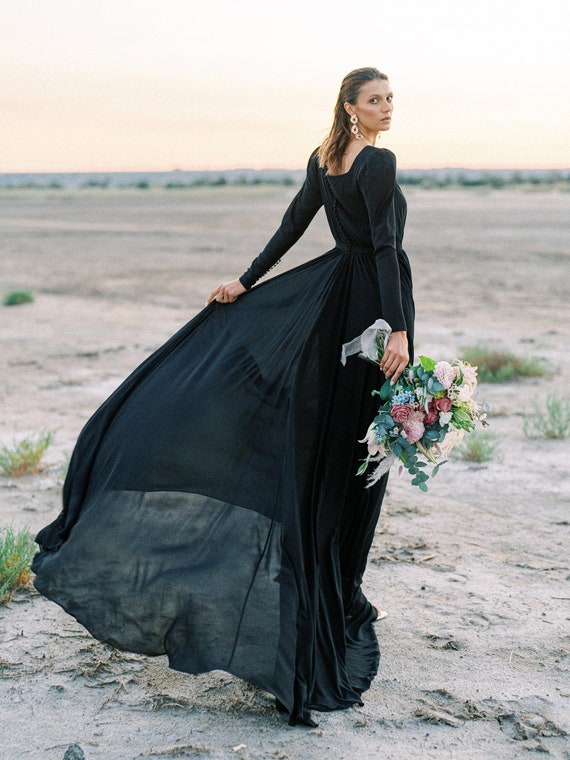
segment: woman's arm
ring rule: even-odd
[[[268,271],[277,264],[283,255],[295,244],[305,231],[321,206],[322,202],[317,173],[318,167],[315,151],[309,159],[305,181],[285,212],[280,226],[260,254],[254,260],[246,272],[238,279],[217,286],[208,297],[207,304],[214,300],[223,303],[232,303],[242,294],[248,290]]]
[[[238,279],[247,291],[268,271],[277,264],[283,255],[299,240],[322,205],[322,199],[317,175],[318,167],[316,153],[313,153],[308,162],[306,178],[301,188],[292,201],[285,213],[280,226],[260,254],[254,260],[249,269]]]
[[[381,316],[389,323],[393,331],[387,345],[380,366],[385,375],[395,382],[409,362],[409,356],[407,340],[407,328],[402,305],[399,265],[396,250],[396,224],[394,206],[394,197],[396,181],[396,159],[391,151],[384,149],[375,152],[370,160],[365,163],[359,175],[359,182],[367,208],[378,276],[382,312]]]

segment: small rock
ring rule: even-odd
[[[85,755],[82,749],[79,744],[76,743],[69,746],[65,752],[62,760],[85,760]]]

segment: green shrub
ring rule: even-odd
[[[478,368],[478,381],[483,382],[497,383],[506,382],[521,377],[540,377],[546,374],[546,366],[535,358],[525,359],[516,356],[508,351],[498,350],[476,345],[461,349],[461,359]]]
[[[475,430],[464,437],[462,442],[455,451],[454,455],[463,460],[468,461],[481,463],[491,461],[495,456],[499,443],[496,436],[492,433],[488,431],[481,431]]]
[[[563,439],[568,437],[570,433],[570,400],[566,399],[560,398],[554,394],[550,394],[546,397],[544,410],[540,408],[538,402],[535,402],[535,411],[531,414],[523,416],[523,432],[529,438],[559,439]]]
[[[16,532],[10,527],[0,529],[0,603],[9,600],[15,591],[29,584],[31,576],[30,564],[36,548],[33,539],[27,530]]]
[[[49,431],[45,431],[34,437],[25,438],[10,447],[3,445],[0,446],[0,473],[9,477],[20,477],[26,475],[35,475],[42,469],[41,465],[41,461],[45,452],[53,439],[53,433]]]
[[[8,306],[17,305],[27,303],[32,303],[34,299],[33,293],[29,290],[16,290],[8,293],[4,296],[3,301],[3,305]]]

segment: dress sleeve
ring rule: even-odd
[[[396,248],[396,222],[394,204],[394,198],[396,182],[396,159],[394,154],[386,149],[379,149],[373,153],[371,159],[364,164],[359,175],[359,183],[367,209],[379,283],[382,311],[382,316],[390,325],[393,331],[406,331],[407,327],[402,306],[399,263]]]
[[[282,257],[299,239],[305,231],[323,203],[318,180],[318,162],[315,150],[309,159],[306,178],[301,188],[292,201],[284,215],[280,226],[263,250],[254,260],[249,268],[239,279],[243,286],[247,289],[251,288],[264,274],[277,264]]]

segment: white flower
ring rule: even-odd
[[[456,400],[460,402],[467,402],[471,400],[473,395],[473,387],[467,384],[461,384],[457,389],[455,396]]]
[[[439,415],[439,422],[441,426],[443,426],[447,424],[451,421],[452,416],[452,412],[450,411],[448,412],[441,412]]]
[[[373,422],[368,429],[364,439],[359,440],[360,443],[367,443],[368,451],[371,456],[379,455],[381,458],[385,457],[387,453],[383,445],[379,443],[375,425]]]

